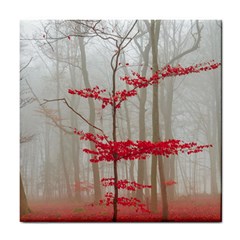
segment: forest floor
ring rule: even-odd
[[[88,204],[85,205],[74,203],[38,202],[30,202],[29,205],[32,212],[19,218],[21,222],[112,222],[112,206],[108,206]],[[169,222],[221,222],[221,199],[218,197],[214,197],[206,196],[208,197],[194,198],[183,198],[176,201],[169,201]],[[118,222],[162,222],[161,209],[159,209],[158,213],[148,213],[136,212],[134,208],[119,206],[118,211]]]

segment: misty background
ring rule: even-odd
[[[21,175],[24,187],[28,200],[47,200],[75,198],[85,202],[93,202],[96,197],[94,177],[94,168],[89,161],[89,156],[81,151],[88,146],[89,142],[81,141],[72,132],[73,127],[88,132],[88,126],[77,115],[72,112],[61,102],[55,102],[42,105],[44,99],[66,98],[74,109],[87,118],[93,110],[95,116],[95,125],[101,127],[110,137],[111,133],[111,108],[102,109],[100,102],[94,100],[94,105],[90,105],[87,99],[68,94],[68,89],[82,89],[88,87],[85,79],[87,74],[91,87],[98,86],[111,91],[111,81],[112,73],[110,62],[116,48],[110,38],[118,38],[126,33],[133,22],[129,20],[124,21],[104,20],[98,25],[100,37],[85,25],[93,26],[96,21],[21,21],[20,26],[20,133],[21,137],[20,166]],[[169,189],[170,200],[186,196],[198,196],[202,194],[211,194],[215,195],[221,193],[221,68],[216,70],[178,77],[165,78],[159,85],[159,101],[160,131],[161,139],[180,139],[187,142],[197,142],[201,144],[213,144],[214,147],[197,154],[192,155],[182,154],[168,159],[164,159],[166,180],[174,179],[177,183]],[[182,53],[193,47],[199,36],[200,40],[199,46],[185,55],[172,62],[173,66],[181,65],[188,66],[212,60],[221,63],[221,21],[198,21],[202,32],[197,32],[196,21],[162,20],[158,44],[158,60],[160,69]],[[118,111],[117,126],[117,140],[124,140],[130,139],[137,140],[142,129],[139,119],[141,100],[145,96],[144,116],[145,122],[145,139],[152,140],[152,88],[147,88],[146,91],[139,90],[138,96],[130,98]],[[149,30],[145,21],[139,20],[131,35],[135,37],[124,50],[120,60],[121,64],[117,73],[119,78],[131,74],[131,70],[151,76],[151,53],[148,49],[150,40]],[[119,179],[138,180],[138,161],[122,161],[118,164],[119,170]],[[98,171],[100,178],[113,176],[112,163],[100,162]],[[150,184],[151,156],[144,165],[144,182]],[[118,78],[117,83],[117,90],[126,88],[125,83]],[[83,188],[77,192],[75,188],[77,182],[81,182]],[[149,194],[148,190],[144,190],[142,197],[145,201]],[[101,195],[108,190],[100,186]],[[160,195],[160,188],[158,183],[158,192]],[[121,192],[122,195],[130,193]]]

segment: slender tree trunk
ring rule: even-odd
[[[159,110],[158,103],[158,85],[154,84],[153,86],[152,113],[152,137],[153,135],[152,141],[155,142],[159,141],[159,115],[158,108]],[[153,212],[157,212],[157,156],[153,155],[152,157],[151,174],[151,209]],[[152,56],[153,66],[153,73],[157,71],[158,67],[157,60],[157,51],[156,53],[157,47],[157,41],[158,37],[156,32],[155,21],[151,20],[151,34],[152,52],[153,58]]]
[[[167,221],[168,217],[168,208],[167,193],[166,189],[164,171],[163,160],[161,156],[159,157],[157,162],[157,156],[153,156],[152,159],[152,163],[151,174],[152,172],[151,180],[152,188],[151,195],[152,193],[151,200],[151,207],[153,212],[157,212],[157,163],[159,164],[159,168],[161,188],[162,208],[162,219],[163,221]],[[158,93],[159,86],[156,83],[153,86],[153,97],[152,118],[153,142],[156,142],[160,140],[159,117]],[[160,29],[160,21],[156,21],[152,20],[151,23],[151,31],[152,53],[152,63],[153,73],[155,73],[158,69],[158,41]]]
[[[80,181],[80,176],[79,178],[80,173],[79,162],[79,150],[78,141],[76,141],[76,137],[74,136],[72,136],[72,157],[74,169],[74,179],[75,183],[79,183]],[[80,201],[81,199],[80,189],[75,189],[75,199],[76,201]],[[76,117],[72,114],[71,118],[72,126],[76,126],[76,121],[72,118]]]
[[[130,122],[131,124],[129,113],[127,106],[127,102],[125,100],[123,103],[124,109],[126,113],[126,117],[127,129],[128,139],[131,139],[132,138],[131,131],[131,126]],[[134,161],[130,161],[130,165],[129,170],[130,181],[135,181],[134,173],[134,169],[135,163]],[[123,68],[124,73],[126,76],[130,74],[129,73],[127,69],[125,68]],[[123,58],[122,60],[125,65],[126,63],[125,56],[123,53]],[[129,86],[130,85],[126,84],[126,89],[129,90]]]
[[[51,193],[50,187],[51,177],[50,171],[51,171],[50,161],[49,146],[49,134],[50,130],[47,125],[47,121],[46,120],[45,127],[46,127],[45,132],[45,137],[44,141],[45,147],[44,145],[45,152],[44,157],[45,155],[44,168],[45,168],[44,173],[44,193],[43,191],[44,200],[48,201],[50,197]]]
[[[79,154],[80,156],[79,147],[79,140],[78,142],[75,135],[72,135],[71,139],[72,143],[71,145],[72,147],[72,156],[74,175],[74,181],[75,183],[79,183],[80,181],[80,173]],[[77,81],[76,80],[76,74],[75,67],[74,67],[70,64],[69,63],[69,68],[71,83],[73,89],[77,89],[76,85]],[[75,59],[75,63],[77,66],[76,56],[74,55],[76,50],[75,49],[75,48],[72,49],[68,47],[68,59],[74,58]],[[76,116],[72,111],[71,114],[71,126],[73,126],[77,127],[77,121]],[[75,200],[79,202],[80,202],[81,198],[81,193],[80,189],[75,189]],[[75,98],[77,97],[72,96],[71,101],[73,106],[77,106],[77,100],[79,104],[79,98]]]
[[[113,222],[116,222],[117,220],[117,208],[118,194],[118,190],[117,186],[118,178],[117,159],[117,154],[115,153],[113,154],[114,160],[113,164],[114,176],[114,192],[113,209],[114,212],[113,217]],[[115,103],[114,101],[113,108],[113,127],[112,134],[114,143],[115,142],[117,141],[116,132],[116,110]],[[115,71],[113,74],[113,95],[115,95]]]
[[[124,161],[125,166],[126,178],[124,179],[129,179],[130,177],[130,181],[135,181],[134,176],[134,161],[130,161],[130,166],[128,170],[128,165],[127,161]],[[128,139],[132,139],[131,128],[130,123],[131,123],[126,101],[123,102],[125,112],[126,114],[127,131],[128,132],[124,134],[127,135]],[[130,191],[127,191],[127,196],[130,197]],[[134,191],[132,194],[131,192],[131,196],[135,196],[134,193],[135,195]],[[123,130],[123,127],[122,128]]]
[[[209,151],[210,159],[211,177],[211,193],[212,195],[216,195],[218,192],[217,184],[216,169],[216,152],[214,148],[210,148]],[[208,140],[210,142],[215,142],[216,136],[216,132],[217,128],[216,128],[215,124],[217,120],[215,117],[216,115],[213,113],[209,112],[208,117],[209,115],[209,121],[208,126],[209,126]],[[210,121],[211,118],[212,121]]]
[[[210,158],[211,176],[211,194],[215,195],[218,194],[218,178],[220,180],[219,184],[221,184],[221,158],[222,160],[221,153],[221,102],[220,95],[221,87],[219,82],[212,82],[212,87],[213,93],[211,97],[211,110],[210,110],[208,115],[211,116],[211,122],[209,119],[208,141],[214,145],[214,148],[210,148],[209,151]],[[219,74],[220,73],[214,72],[212,74],[212,79],[220,79]]]
[[[140,94],[140,99],[141,105],[140,103],[139,121],[139,140],[144,140],[146,139],[145,120],[145,109],[146,93],[146,89],[140,89],[142,90]],[[139,159],[138,162],[138,174],[137,181],[139,184],[143,184],[144,178],[144,163],[146,160]],[[143,199],[143,189],[137,189],[136,196],[138,199],[142,201]]]
[[[123,102],[123,103],[126,114],[127,131],[128,140],[129,139],[133,138],[132,137],[131,132],[130,119],[129,112],[128,110],[126,101]],[[134,161],[130,161],[130,166],[129,171],[130,181],[135,181],[134,178]]]
[[[59,129],[60,139],[60,160],[62,164],[63,168],[64,175],[66,183],[67,195],[69,199],[72,199],[72,193],[70,184],[69,179],[68,173],[65,160],[64,144],[63,137],[63,133],[61,129]],[[58,40],[56,43],[56,72],[57,90],[57,98],[60,98],[60,80],[59,65],[58,56],[59,58],[59,53]],[[59,116],[60,126],[61,124],[61,112],[60,103],[58,100],[57,105]]]
[[[79,155],[80,155],[79,148],[79,143],[76,138],[77,137],[73,135],[71,138],[72,144],[72,159],[73,163],[74,177],[74,181],[75,183],[79,183],[80,181],[80,172]],[[81,198],[81,194],[80,189],[76,189],[75,192],[75,200],[79,202],[80,202]],[[76,116],[72,113],[71,114],[71,126],[77,126]],[[75,97],[74,99],[76,99]]]
[[[173,83],[173,79],[169,79],[169,80],[165,82],[166,90],[166,96],[165,107],[164,111],[165,135],[166,139],[173,139],[172,126],[172,115],[173,95],[173,88],[174,84]],[[167,159],[167,163],[165,169],[168,171],[165,171],[167,178],[167,179],[174,180],[175,178],[175,155],[171,156]],[[168,199],[174,199],[175,189],[175,185],[174,185],[167,189],[168,195]]]
[[[86,88],[91,88],[91,86],[89,80],[87,68],[86,63],[86,55],[84,43],[84,39],[83,38],[79,38],[79,43],[81,54],[81,62],[83,78]],[[101,198],[101,193],[100,180],[99,167],[98,163],[92,163],[93,174],[94,182],[94,194],[95,192],[94,198],[94,202],[97,203],[98,203]],[[89,120],[93,125],[95,122],[96,117],[95,114],[95,105],[93,99],[89,98],[88,97],[88,101],[90,112],[89,116]],[[89,132],[93,134],[95,134],[95,131],[93,127],[91,126],[89,126]],[[90,148],[94,150],[95,147],[93,143],[91,141],[90,146]]]
[[[181,164],[183,163],[180,161],[176,161],[178,162],[181,175],[183,181],[186,194],[187,195],[189,195],[189,193],[186,181],[186,176],[184,176],[183,168]]]
[[[146,138],[145,121],[145,102],[141,104],[140,103],[139,121],[139,140],[145,140]],[[139,159],[138,162],[138,176],[137,181],[139,184],[143,184],[144,176],[144,162],[147,160]],[[142,201],[143,199],[143,189],[137,189],[136,197],[140,200]],[[146,91],[140,93],[140,102],[144,101],[144,94],[146,98]],[[144,90],[146,90],[145,88]]]
[[[114,190],[113,209],[113,222],[115,222],[117,221],[118,209],[117,211],[118,201],[118,189],[117,185],[118,179],[117,158],[117,153],[113,153],[113,157],[114,159],[113,163],[114,179]],[[112,132],[113,142],[117,142],[116,129],[116,108],[116,104],[115,100],[113,100],[112,115],[113,120],[112,123]],[[117,56],[115,68],[113,70],[112,83],[113,87],[112,90],[112,94],[114,97],[116,90],[116,73],[118,64],[118,60],[120,52],[119,52]]]
[[[168,219],[168,206],[167,191],[165,183],[165,178],[164,169],[163,160],[162,156],[158,156],[158,162],[160,178],[161,197],[162,199],[162,219],[163,221],[167,221]]]
[[[139,139],[142,140],[146,140],[146,130],[145,115],[145,111],[146,113],[145,107],[147,96],[147,89],[145,88],[141,88],[143,89],[140,89],[139,110]],[[138,177],[137,181],[139,184],[143,184],[145,177],[145,181],[147,181],[146,179],[145,168],[147,168],[147,165],[145,160],[143,160],[139,159],[138,164]],[[147,67],[149,62],[150,42],[145,48],[142,55],[144,63],[144,66],[142,70],[142,76],[146,76],[147,71]],[[142,201],[143,199],[143,189],[137,189],[136,197],[140,200]]]

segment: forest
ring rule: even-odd
[[[20,26],[20,221],[25,222],[222,222],[222,216],[222,82],[221,50],[222,22],[215,20],[39,20],[26,21],[21,20]]]

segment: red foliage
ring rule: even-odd
[[[106,93],[106,89],[104,89],[100,90],[98,86],[97,86],[93,88],[92,89],[88,88],[80,90],[75,89],[75,90],[70,89],[69,88],[68,93],[75,95],[76,94],[82,97],[87,98],[93,98],[97,100],[102,101],[102,106],[103,110],[109,104],[113,106],[115,103],[115,108],[120,108],[120,106],[121,102],[127,100],[127,98],[133,96],[137,95],[137,93],[135,89],[131,90],[127,90],[117,91],[114,96],[108,97],[102,95],[105,91]]]
[[[186,143],[180,140],[173,139],[171,140],[157,142],[145,141],[141,141],[139,140],[135,142],[131,140],[121,141],[116,142],[109,140],[107,136],[97,134],[95,135],[91,133],[85,133],[82,131],[77,131],[75,128],[74,133],[80,135],[80,139],[90,141],[95,144],[95,150],[87,149],[82,150],[87,153],[92,155],[91,162],[109,161],[120,160],[125,160],[146,159],[150,155],[161,155],[167,157],[171,155],[178,155],[179,152],[190,154],[198,152],[202,152],[204,148],[212,147],[212,145],[198,145],[194,142]]]
[[[131,191],[136,191],[137,189],[150,188],[151,188],[151,185],[146,185],[140,184],[134,181],[129,181],[126,179],[122,180],[118,180],[117,183],[117,188],[120,189],[125,189]],[[106,187],[109,186],[113,186],[115,185],[114,180],[114,178],[102,178],[101,181],[102,185]]]
[[[164,183],[166,186],[171,186],[177,183],[178,182],[176,182],[173,180],[169,180]]]
[[[93,184],[89,183],[90,182],[80,181],[76,181],[75,183],[74,181],[73,187],[75,192],[82,191],[87,191],[93,189],[94,189],[94,188]]]
[[[129,76],[121,77],[120,79],[124,81],[128,84],[133,86],[136,88],[144,88],[150,86],[148,85],[158,84],[161,79],[163,80],[163,79],[167,77],[178,76],[187,75],[191,73],[199,73],[203,71],[207,71],[216,69],[222,64],[220,63],[216,63],[213,59],[212,61],[204,63],[197,64],[194,66],[185,67],[185,68],[180,65],[176,67],[171,67],[173,66],[168,65],[157,71],[149,78],[140,75],[139,73],[132,71],[133,79]]]
[[[140,75],[139,73],[132,71],[133,79],[129,76],[119,78],[124,81],[129,85],[132,85],[134,88],[130,90],[125,89],[117,92],[109,97],[102,95],[107,90],[105,89],[100,90],[98,86],[91,89],[89,88],[79,90],[68,89],[68,93],[75,95],[76,94],[82,97],[87,98],[93,98],[102,102],[102,108],[104,109],[107,105],[111,105],[116,108],[120,108],[122,102],[126,100],[130,97],[137,95],[136,88],[144,88],[149,86],[155,84],[159,83],[159,80],[166,78],[166,77],[186,75],[192,73],[198,73],[202,71],[207,71],[212,70],[217,68],[222,64],[218,63],[215,63],[213,59],[212,61],[204,63],[197,64],[194,66],[185,67],[185,68],[180,65],[176,67],[171,67],[173,66],[168,65],[157,71],[149,78]],[[124,65],[129,66],[129,62]],[[71,36],[68,36],[69,41]]]
[[[92,89],[88,88],[80,90],[73,90],[69,89],[68,92],[68,93],[72,94],[76,94],[82,97],[87,98],[102,99],[102,97],[100,95],[101,93],[106,92],[106,89],[100,90],[98,86],[97,86],[93,88]]]
[[[138,199],[134,197],[129,198],[123,197],[119,197],[117,200],[118,205],[121,205],[125,207],[134,207],[136,212],[140,211],[143,212],[150,212],[147,208],[146,204],[140,203],[142,202]],[[98,202],[101,204],[105,204],[107,206],[113,205],[114,194],[111,192],[107,192],[105,195],[105,199]]]

